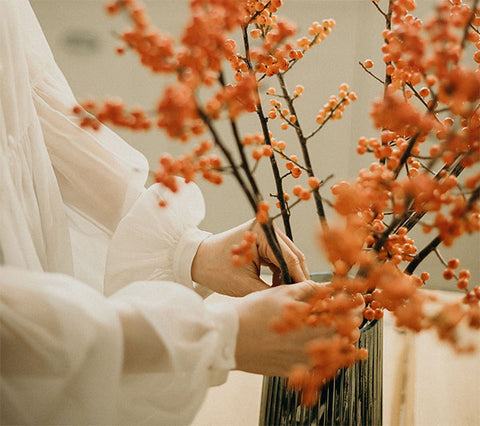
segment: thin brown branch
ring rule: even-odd
[[[433,251],[435,251],[442,241],[441,237],[437,236],[422,250],[421,250],[409,264],[405,270],[405,273],[412,274],[422,261]]]
[[[212,122],[210,118],[203,110],[198,104],[197,106],[197,110],[201,119],[205,123],[209,130],[214,140],[215,145],[220,149],[230,165],[232,169],[232,172],[241,187],[247,198],[251,206],[254,210],[256,212],[257,201],[256,198],[248,187],[242,176],[241,176],[235,163],[232,154],[221,139]]]
[[[291,162],[301,169],[307,172],[308,174],[309,170],[310,169],[308,169],[287,155],[282,151],[281,151],[276,148],[272,149],[281,157]]]
[[[290,113],[296,117],[297,117],[297,125],[295,129],[302,152],[304,163],[308,174],[310,178],[315,176],[313,169],[311,160],[307,145],[307,139],[303,133],[294,105],[288,91],[283,75],[277,73],[277,77],[283,94],[287,102]],[[325,210],[322,201],[318,187],[313,192],[316,207],[317,215],[323,228],[324,227],[328,227]]]
[[[367,68],[365,66],[361,61],[358,62],[360,65],[364,70],[366,72],[374,78],[383,85],[386,83],[378,77],[374,74]]]
[[[275,154],[269,157],[272,170],[274,177],[277,192],[279,195],[279,203],[282,210],[285,210],[285,203],[283,185],[276,159]],[[265,144],[272,146],[271,141],[270,134],[267,123],[267,119],[264,114],[261,102],[259,102],[256,110],[262,129]],[[247,26],[243,26],[243,39],[245,51],[245,56],[247,65],[250,71],[253,72],[253,68],[251,63],[250,54],[249,40],[247,32]],[[291,239],[293,239],[289,215],[283,214],[282,218],[286,235]],[[257,94],[259,100],[261,95],[258,92],[258,85],[257,88]]]
[[[322,129],[333,116],[336,111],[340,106],[340,105],[344,103],[346,98],[344,98],[340,100],[340,102],[333,108],[332,109],[327,116],[320,126],[312,132],[312,133],[305,137],[306,141],[313,137],[320,131],[322,130]]]

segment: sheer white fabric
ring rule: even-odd
[[[39,25],[27,0],[0,0],[0,324],[1,382],[0,394],[2,423],[74,424],[119,423],[183,424],[191,421],[209,385],[221,383],[234,365],[234,351],[238,320],[234,309],[229,305],[205,306],[201,297],[193,291],[190,275],[191,263],[199,244],[207,234],[197,228],[204,215],[203,199],[196,186],[186,185],[178,195],[168,194],[171,208],[162,210],[157,205],[161,189],[155,185],[145,192],[143,187],[148,171],[146,159],[107,128],[92,132],[80,128],[70,112],[75,100],[67,83],[55,63]],[[152,359],[133,370],[125,369],[124,353],[135,353],[126,337],[127,329],[158,351]],[[107,298],[102,294],[105,262],[108,255],[108,267]]]

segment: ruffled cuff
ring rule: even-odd
[[[210,368],[210,386],[215,386],[223,384],[227,379],[229,371],[236,367],[235,354],[237,336],[239,324],[238,315],[235,309],[231,304],[223,303],[206,305],[207,310],[211,313],[214,318],[218,333],[217,347],[216,354],[214,361]]]
[[[194,288],[191,277],[191,264],[200,243],[210,234],[196,228],[205,216],[205,207],[202,194],[197,186],[192,183],[187,184],[179,178],[179,191],[174,193],[157,184],[153,185],[140,196],[126,216],[121,220],[112,238],[107,258],[105,280],[105,294],[110,295],[132,282],[150,280],[178,282],[190,288]],[[197,285],[198,292],[205,297],[207,290]],[[167,207],[159,207],[159,200],[166,201]]]
[[[178,243],[173,259],[173,265],[174,281],[189,287],[193,287],[196,292],[201,296],[205,298],[213,292],[211,290],[192,281],[191,274],[191,266],[194,258],[199,246],[204,239],[211,235],[211,233],[194,228],[187,230]]]

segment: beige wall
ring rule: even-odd
[[[380,63],[379,48],[382,42],[380,35],[383,21],[368,0],[347,1],[285,0],[284,14],[297,22],[300,30],[306,30],[312,21],[333,18],[338,22],[331,36],[307,55],[308,56],[288,78],[290,85],[303,84],[308,91],[297,104],[302,122],[307,130],[313,129],[315,114],[331,94],[335,94],[341,83],[348,82],[360,99],[348,108],[343,120],[329,124],[311,144],[311,151],[317,176],[324,177],[333,173],[336,179],[354,175],[359,168],[366,165],[370,158],[356,156],[355,149],[358,136],[375,136],[368,115],[370,101],[381,94],[381,85],[361,70],[358,62],[370,57]],[[81,98],[91,95],[99,99],[106,95],[120,95],[130,104],[141,103],[145,106],[154,105],[165,83],[162,77],[154,76],[138,65],[132,54],[119,58],[112,52],[116,44],[114,33],[122,28],[121,19],[109,19],[103,12],[104,0],[31,0],[58,62],[71,84],[76,95]],[[242,195],[233,182],[216,187],[200,182],[207,204],[207,216],[203,224],[204,229],[215,232],[221,231],[252,216]],[[311,271],[326,269],[326,263],[317,249],[314,237],[317,224],[312,204],[300,206],[294,213],[293,225],[295,241],[306,254]],[[146,2],[157,26],[177,35],[181,28],[187,9],[185,0],[152,0]],[[156,168],[156,160],[162,152],[181,153],[182,147],[178,143],[167,140],[161,133],[154,132],[149,134],[121,133],[127,140],[148,157],[152,169]],[[473,272],[474,282],[478,283],[480,275],[479,255],[480,237],[464,237],[458,242],[455,252]],[[274,192],[268,169],[261,169],[258,174],[264,193]],[[257,121],[250,119],[243,122],[244,133],[258,130]],[[442,268],[433,257],[421,268],[441,272]],[[293,133],[278,131],[274,135],[295,144]],[[432,1],[421,0],[422,8],[428,8]],[[452,251],[445,250],[445,257],[451,257]],[[438,277],[435,284],[444,285]]]

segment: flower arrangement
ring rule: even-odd
[[[369,0],[385,20],[382,66],[368,59],[359,65],[383,86],[383,97],[373,103],[370,115],[380,136],[359,138],[356,151],[361,155],[373,155],[374,161],[351,182],[343,181],[333,185],[329,195],[326,186],[332,176],[322,176],[308,150],[309,143],[330,121],[339,120],[358,96],[343,83],[318,111],[312,131],[307,132],[295,108],[306,89],[298,83],[292,92],[284,79],[307,54],[332,33],[336,23],[330,19],[312,23],[307,34],[298,38],[296,26],[279,16],[283,0],[190,0],[191,15],[177,46],[173,38],[155,28],[139,0],[115,0],[106,5],[110,15],[125,14],[133,25],[122,33],[117,53],[136,52],[143,66],[155,73],[175,76],[175,81],[164,90],[153,113],[140,108],[128,110],[120,100],[108,100],[101,104],[89,100],[74,108],[84,126],[96,128],[103,122],[136,130],[163,129],[168,136],[185,143],[195,140],[197,145],[180,157],[162,156],[154,179],[174,192],[178,190],[176,175],[190,182],[200,176],[218,186],[226,173],[235,177],[280,263],[283,283],[291,283],[273,228],[273,220],[280,219],[288,236],[292,237],[291,214],[298,203],[312,202],[321,224],[318,238],[334,273],[332,282],[322,287],[302,312],[286,305],[284,315],[271,325],[281,334],[301,326],[326,326],[332,333],[307,347],[312,365],[293,370],[289,385],[302,390],[303,402],[308,405],[316,402],[318,389],[340,369],[368,356],[367,350],[356,347],[362,322],[357,313],[362,309],[364,321],[380,321],[385,309],[393,313],[397,325],[416,331],[432,328],[461,353],[475,349],[461,338],[460,325],[480,330],[480,287],[471,285],[469,270],[461,269],[459,259],[443,260],[439,246],[452,246],[461,235],[480,231],[480,173],[477,167],[480,160],[480,71],[480,11],[477,0],[441,0],[432,16],[424,22],[415,16],[415,0]],[[462,292],[455,303],[440,304],[424,288],[430,273],[416,271],[424,259],[433,252],[445,266],[444,280],[453,280]],[[273,174],[272,191],[276,207],[261,193],[255,172],[259,163],[268,162]],[[232,261],[239,265],[251,261],[255,234],[248,232],[239,246],[232,247]],[[257,133],[242,134],[238,119],[246,114],[257,116]],[[424,248],[418,249],[410,234],[415,226],[434,236]],[[218,123],[228,123],[230,143],[218,128]],[[290,130],[287,143],[277,134],[283,130]],[[328,208],[336,219],[326,221]],[[232,40],[233,34],[240,36],[241,44]],[[167,207],[165,200],[159,200],[160,207]]]

